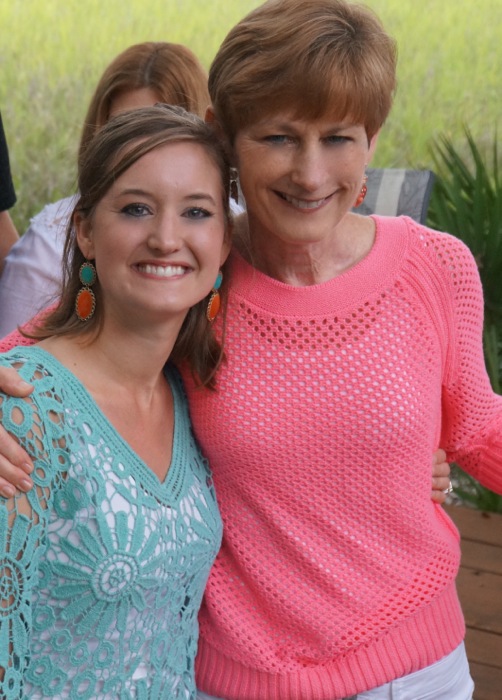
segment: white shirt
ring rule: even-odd
[[[68,221],[77,199],[73,196],[48,205],[31,220],[29,227],[22,237],[16,242],[5,259],[4,268],[0,278],[0,339],[30,319],[41,310],[45,308],[59,296],[62,267],[61,263]]]

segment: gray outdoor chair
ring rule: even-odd
[[[357,213],[368,215],[373,214],[388,216],[408,215],[419,223],[425,223],[434,180],[434,172],[427,170],[387,169],[369,168],[367,172],[368,177],[367,186],[368,190],[364,202],[356,209]]]

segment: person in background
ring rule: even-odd
[[[0,498],[0,696],[6,700],[53,698],[162,698],[190,700],[195,699],[194,662],[198,636],[197,615],[209,569],[221,542],[221,522],[208,466],[193,438],[184,390],[175,364],[183,364],[203,391],[210,391],[223,350],[213,335],[208,309],[216,295],[215,286],[230,245],[229,164],[210,126],[181,108],[159,105],[118,115],[91,139],[80,159],[77,198],[68,228],[64,257],[65,267],[60,304],[32,329],[38,342],[30,347],[18,347],[0,357],[1,365],[16,368],[35,388],[29,397],[19,400],[0,393],[0,421],[20,443],[35,452],[34,491],[8,499]]]
[[[3,268],[5,258],[7,254],[19,237],[8,210],[12,208],[16,201],[16,195],[11,172],[9,154],[6,136],[4,130],[1,114],[0,112],[0,275]]]
[[[207,87],[207,73],[193,53],[182,45],[164,42],[146,42],[131,46],[117,56],[105,70],[97,85],[90,102],[84,122],[79,148],[79,158],[97,129],[101,128],[111,116],[121,111],[154,104],[160,102],[178,105],[202,117],[209,103]],[[0,338],[26,322],[59,295],[61,262],[67,220],[75,201],[72,196],[46,206],[32,219],[26,232],[12,248],[5,261],[5,268],[0,279]]]

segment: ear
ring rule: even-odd
[[[378,140],[380,134],[380,130],[378,130],[373,136],[370,141],[369,143],[369,147],[367,163],[369,164],[371,161],[375,152]]]
[[[76,238],[77,244],[84,257],[89,260],[95,258],[93,236],[91,220],[89,217],[84,217],[81,211],[76,211],[73,216],[73,223],[76,233]]]

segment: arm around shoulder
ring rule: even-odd
[[[448,264],[450,299],[450,317],[448,321],[449,339],[443,389],[443,435],[441,443],[445,448],[451,461],[455,461],[487,488],[502,494],[502,397],[493,391],[486,368],[483,350],[483,313],[484,307],[482,287],[476,263],[468,248],[456,238]]]

